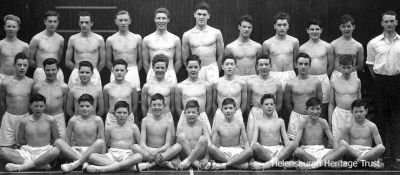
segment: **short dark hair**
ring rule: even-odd
[[[354,100],[351,105],[351,107],[352,111],[355,107],[359,107],[363,106],[365,110],[368,110],[368,106],[365,100],[359,99],[355,100]]]
[[[210,9],[210,8],[209,4],[203,1],[199,2],[195,7],[194,10],[195,12],[200,9],[202,10],[206,10],[209,14],[210,12],[209,13]]]
[[[278,12],[273,18],[274,22],[273,20],[273,24],[277,24],[275,23],[279,20],[284,20],[286,19],[289,24],[290,22],[290,15],[288,13],[282,12]]]
[[[355,25],[355,21],[353,17],[352,16],[348,14],[345,14],[341,16],[340,20],[340,24],[344,24],[348,22],[351,22],[352,25]]]
[[[117,65],[124,65],[126,69],[128,67],[128,63],[124,60],[122,59],[118,59],[114,61],[113,64],[113,68]]]
[[[322,105],[322,103],[320,99],[316,97],[313,97],[309,98],[306,102],[306,108],[312,107],[313,106]]]
[[[93,22],[94,21],[93,17],[89,12],[85,11],[82,11],[78,13],[78,21],[79,21],[81,16],[89,16],[90,17],[90,21]]]
[[[43,64],[43,68],[45,68],[47,64],[48,65],[56,64],[57,69],[59,69],[59,65],[58,61],[54,58],[47,58],[41,63]]]
[[[185,110],[187,110],[189,108],[197,108],[197,111],[199,111],[199,107],[200,109],[198,102],[195,100],[190,100],[186,103]]]
[[[354,59],[353,61],[354,55],[348,54],[341,54],[339,57],[339,65],[353,65],[354,61]]]
[[[30,96],[29,103],[38,102],[42,101],[43,102],[46,104],[46,98],[42,95],[38,93],[32,93]]]
[[[254,21],[253,17],[249,15],[244,15],[240,17],[238,23],[238,25],[241,25],[242,22],[245,21],[251,24],[252,26],[254,22]]]
[[[234,99],[230,98],[225,98],[222,102],[222,107],[227,105],[232,104],[235,108],[236,106],[236,101],[235,103]]]
[[[15,21],[18,25],[19,26],[21,22],[20,18],[18,16],[11,14],[6,15],[3,19],[4,23],[8,22],[6,21],[8,20]]]
[[[168,68],[169,61],[167,56],[163,54],[158,54],[154,56],[152,61],[152,65],[154,68],[155,63],[159,62],[163,62],[165,63],[167,68]]]
[[[271,58],[266,54],[259,54],[261,55],[257,55],[256,58],[256,62],[255,67],[257,67],[259,60],[264,59],[270,60],[269,61],[270,65],[271,63]]]
[[[225,55],[222,59],[222,63],[223,65],[225,61],[229,59],[233,59],[236,65],[237,61],[236,58],[232,55],[230,53],[229,55]]]
[[[92,105],[94,105],[94,99],[92,95],[85,93],[86,94],[82,94],[78,99],[78,104],[80,104],[82,102],[88,102]]]
[[[321,24],[321,21],[317,19],[312,19],[308,21],[307,24],[306,28],[308,29],[311,25],[317,25],[321,28],[323,28]]]
[[[192,61],[197,61],[200,67],[201,65],[201,58],[200,60],[199,56],[195,55],[189,55],[187,59],[186,60],[186,64],[187,66],[189,62]]]
[[[22,60],[26,60],[24,59],[28,60],[28,56],[23,52],[19,52],[19,53],[15,55],[14,60],[14,66],[17,62],[17,60],[21,59]]]
[[[126,101],[119,101],[115,103],[114,107],[114,111],[115,111],[119,108],[127,108],[128,112],[130,112],[129,105]]]
[[[151,96],[151,98],[150,103],[157,100],[161,100],[163,103],[164,105],[165,103],[165,99],[163,95],[159,93],[157,93]]]
[[[385,11],[383,14],[382,12],[382,17],[385,15],[395,16],[396,20],[397,19],[397,15],[395,11],[391,10],[389,10]]]
[[[265,100],[268,99],[272,99],[275,104],[275,97],[271,94],[265,94],[261,97],[260,102],[261,106]]]
[[[299,58],[305,58],[309,59],[310,63],[311,63],[312,60],[310,56],[306,53],[299,53],[296,58],[296,64],[298,62]]]
[[[58,12],[51,10],[49,11],[47,11],[44,16],[44,20],[48,20],[46,19],[50,16],[56,16],[59,21],[60,17],[60,16]]]
[[[115,19],[117,19],[117,16],[120,15],[126,14],[130,17],[128,18],[131,18],[129,12],[125,10],[120,10],[120,12],[119,10],[115,16]]]
[[[157,8],[154,12],[154,17],[159,13],[163,13],[167,15],[168,18],[170,18],[170,12],[168,11],[169,10],[163,7],[159,8]]]
[[[81,67],[89,67],[92,72],[93,72],[94,67],[93,66],[89,61],[82,61],[78,63],[80,64],[79,65],[78,69],[81,69]]]

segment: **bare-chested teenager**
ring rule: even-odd
[[[42,62],[42,66],[46,77],[46,79],[38,82],[34,85],[32,91],[38,93],[42,95],[47,98],[46,108],[44,113],[49,115],[54,118],[57,122],[58,131],[61,139],[65,140],[66,136],[66,125],[65,121],[67,101],[69,90],[68,86],[62,81],[57,76],[59,71],[61,71],[58,62],[55,58],[47,58]]]
[[[298,76],[290,80],[287,84],[285,90],[285,105],[288,111],[291,111],[288,127],[288,136],[290,140],[294,140],[295,138],[298,127],[301,120],[305,119],[308,115],[306,108],[306,101],[311,97],[317,97],[322,100],[322,90],[320,81],[316,78],[309,76],[309,71],[311,64],[312,60],[308,54],[304,53],[299,53],[297,57],[296,66],[298,70]]]
[[[245,169],[249,168],[248,160],[253,154],[252,150],[249,146],[245,129],[244,123],[234,118],[235,118],[236,104],[234,99],[230,98],[226,98],[222,101],[221,108],[223,114],[223,118],[218,125],[214,125],[212,129],[212,144],[209,145],[208,151],[212,159],[216,161],[211,163],[211,170],[225,169],[232,166],[236,168]]]
[[[91,95],[87,94],[83,94],[78,98],[79,110],[80,110],[79,114],[72,117],[69,121],[67,126],[67,130],[66,141],[59,139],[53,145],[60,149],[62,155],[68,160],[72,160],[73,162],[60,165],[63,172],[70,172],[82,165],[82,170],[85,170],[88,164],[84,162],[86,162],[89,157],[91,153],[104,153],[106,150],[105,144],[104,127],[103,120],[98,116],[93,113],[94,107],[94,99]]]
[[[251,78],[247,83],[247,110],[251,110],[250,111],[247,122],[247,135],[249,140],[251,141],[253,137],[252,136],[254,132],[254,128],[257,122],[258,117],[263,115],[263,111],[262,109],[263,105],[259,102],[264,94],[271,94],[275,97],[274,110],[274,114],[273,112],[274,117],[278,117],[277,111],[281,110],[282,104],[283,92],[281,82],[271,77],[270,73],[271,67],[271,59],[265,54],[257,55],[255,68],[259,74],[255,77]]]
[[[359,99],[354,101],[351,105],[351,109],[355,119],[345,125],[347,126],[342,130],[342,134],[341,139],[348,137],[349,139],[349,143],[347,155],[351,158],[355,159],[361,163],[364,161],[376,161],[367,165],[372,168],[380,169],[384,168],[384,162],[377,161],[381,155],[385,152],[385,148],[382,143],[382,139],[379,133],[377,126],[369,120],[365,118],[368,112],[368,107],[366,102]],[[376,144],[373,148],[373,141]],[[339,142],[343,143],[344,139]],[[344,143],[346,146],[348,144]]]
[[[173,144],[174,132],[172,132],[174,129],[174,125],[173,121],[168,118],[164,113],[165,108],[168,108],[165,103],[164,94],[156,93],[152,95],[149,103],[150,107],[149,113],[153,115],[148,115],[142,120],[141,127],[141,132],[140,145],[142,149],[139,150],[143,157],[144,163],[139,164],[139,168],[142,169],[153,167],[157,164],[164,167],[168,168],[175,169],[170,160],[171,160],[177,155],[178,155],[182,148],[180,144],[178,143]],[[156,74],[157,76],[157,71],[155,68]]]
[[[333,52],[332,48],[330,44],[320,39],[321,34],[323,29],[319,20],[315,19],[308,21],[306,30],[309,36],[309,40],[299,47],[299,52],[303,53],[307,53],[312,59],[310,68],[309,73],[311,77],[314,77],[319,79],[321,83],[322,89],[322,117],[327,118],[328,113],[328,109],[330,88],[330,84],[328,75],[332,73],[334,66],[334,61]]]
[[[117,101],[113,107],[115,115],[114,115],[117,119],[116,124],[105,129],[105,138],[106,146],[109,147],[108,152],[104,154],[94,153],[89,156],[88,161],[95,165],[89,165],[86,170],[91,173],[106,172],[113,172],[132,168],[136,164],[141,163],[143,156],[137,152],[131,150],[140,148],[139,144],[140,142],[140,132],[138,127],[134,124],[132,125],[127,122],[129,114],[131,113],[129,104],[125,101]]]
[[[221,66],[221,62],[223,57],[224,48],[224,44],[222,34],[220,30],[212,27],[207,24],[207,22],[210,17],[210,11],[209,4],[203,2],[199,2],[194,9],[194,17],[196,20],[196,25],[191,29],[187,31],[183,34],[182,41],[182,57],[184,61],[190,55],[198,55],[202,61],[201,68],[199,74],[200,79],[208,81],[211,83],[219,78],[219,66]]]
[[[104,105],[103,92],[93,84],[91,82],[91,78],[93,75],[93,70],[94,70],[93,66],[90,62],[86,61],[81,61],[78,68],[80,72],[78,72],[80,80],[79,84],[78,84],[70,89],[68,96],[67,105],[66,110],[68,115],[71,117],[74,115],[79,115],[80,110],[79,109],[79,104],[78,100],[81,95],[84,94],[90,94],[94,99],[94,103],[93,105],[94,109],[93,114],[98,114],[96,115],[101,116],[105,113]]]
[[[5,79],[0,85],[0,105],[1,109],[5,109],[5,112],[2,118],[0,132],[0,146],[13,147],[17,144],[16,139],[18,132],[18,126],[21,120],[25,118],[29,115],[29,102],[30,96],[34,82],[33,80],[25,75],[28,69],[29,65],[28,57],[25,53],[21,52],[15,55],[13,66],[15,74]]]
[[[228,55],[223,58],[222,63],[222,68],[224,72],[224,76],[218,79],[218,81],[214,81],[212,85],[213,93],[213,110],[215,113],[213,120],[212,126],[218,125],[220,121],[224,121],[224,115],[222,111],[222,104],[223,100],[227,98],[231,98],[235,100],[235,104],[239,107],[234,112],[233,120],[238,120],[244,124],[243,120],[242,111],[245,111],[247,103],[247,92],[246,85],[245,81],[234,74],[234,70],[236,66],[236,58]]]
[[[277,161],[285,160],[292,154],[296,147],[288,138],[287,135],[284,120],[273,115],[275,111],[275,97],[271,94],[265,94],[261,97],[260,101],[263,111],[261,115],[257,116],[258,118],[257,122],[254,129],[253,138],[250,145],[253,151],[253,156],[257,160],[251,163],[252,169],[268,169],[277,166]]]
[[[95,67],[93,71],[93,75],[90,82],[100,89],[102,88],[101,78],[99,73],[105,65],[105,45],[104,40],[102,36],[91,31],[91,27],[93,26],[94,22],[93,16],[89,13],[84,11],[78,14],[79,19],[80,33],[72,35],[69,39],[66,52],[65,59],[65,63],[66,67],[72,70],[71,74],[68,81],[68,86],[71,88],[76,85],[80,83],[80,80],[78,71],[79,63],[83,61],[87,61],[91,63]],[[71,61],[73,57],[74,62]]]
[[[142,66],[142,37],[138,34],[133,33],[129,31],[129,27],[132,21],[129,13],[123,9],[117,13],[114,21],[118,28],[118,32],[107,38],[106,43],[106,60],[108,69],[112,71],[113,65],[113,61],[120,59],[125,60],[128,64],[127,72],[125,78],[125,80],[132,84],[139,92],[141,90],[140,85],[139,71],[141,70]],[[116,78],[112,72],[109,80],[111,82]]]
[[[14,15],[10,14],[8,14],[3,18],[4,24],[4,29],[6,36],[3,40],[0,41],[0,82],[1,82],[8,76],[12,76],[16,72],[14,68],[14,59],[17,54],[21,52],[22,52],[27,55],[29,54],[29,45],[19,39],[18,40],[17,34],[20,28],[20,24],[21,22],[20,18]]]
[[[209,132],[209,135],[211,135],[211,130],[210,121],[212,113],[212,91],[210,83],[208,81],[202,80],[198,77],[199,70],[201,69],[201,61],[199,57],[195,55],[190,55],[186,60],[186,69],[188,73],[188,78],[177,85],[175,89],[175,109],[178,115],[180,115],[178,123],[177,128],[182,127],[187,124],[185,115],[183,111],[186,107],[185,106],[188,101],[193,100],[197,101],[199,105],[199,112],[198,120],[204,124]]]
[[[280,81],[282,85],[282,89],[284,89],[288,80],[297,76],[294,71],[294,65],[296,61],[295,59],[297,55],[298,51],[299,43],[298,39],[291,36],[287,34],[289,28],[290,18],[289,14],[282,12],[278,12],[274,17],[274,28],[276,32],[275,36],[272,37],[263,42],[262,49],[264,54],[268,55],[271,59],[271,73],[270,71],[271,76]]]
[[[332,130],[334,140],[336,143],[339,139],[342,131],[346,125],[354,119],[353,115],[351,111],[351,105],[354,100],[361,99],[361,83],[360,79],[355,76],[351,76],[354,69],[352,55],[348,54],[340,55],[339,60],[340,76],[336,78],[331,80],[330,97],[329,109],[328,118],[329,125]]]
[[[125,60],[119,59],[113,62],[112,74],[114,75],[115,79],[106,85],[105,85],[103,90],[105,110],[107,112],[107,116],[105,122],[105,127],[117,124],[117,119],[114,115],[114,110],[115,112],[114,105],[119,101],[124,101],[128,103],[130,107],[129,111],[130,111],[129,115],[126,122],[130,125],[134,126],[133,125],[138,122],[136,115],[138,104],[137,93],[135,85],[127,81],[126,79],[128,64]]]
[[[341,70],[339,64],[339,57],[344,54],[349,54],[353,56],[352,58],[353,60],[354,68],[352,72],[352,76],[357,77],[357,71],[361,70],[363,68],[364,62],[364,50],[362,44],[355,40],[352,36],[353,32],[355,28],[355,21],[353,17],[347,14],[341,16],[339,28],[342,34],[341,36],[330,43],[333,49],[334,56],[335,60],[334,65],[334,69],[331,75],[332,80],[340,76],[341,72],[340,73]]]
[[[299,146],[295,151],[293,155],[303,161],[310,162],[310,163],[301,164],[299,168],[312,169],[318,168],[322,166],[335,167],[335,164],[330,164],[330,161],[335,161],[340,159],[347,151],[346,145],[342,144],[337,144],[333,139],[332,133],[330,132],[328,124],[326,120],[320,117],[321,113],[322,104],[320,100],[316,97],[312,97],[306,101],[306,108],[308,116],[299,122],[299,126],[295,142]],[[333,149],[329,149],[325,148],[324,143],[324,134],[328,139],[329,143],[333,146]]]
[[[143,60],[143,66],[147,74],[146,81],[147,83],[156,81],[156,77],[155,72],[151,65],[155,55],[161,54],[165,55],[168,59],[169,64],[165,77],[167,81],[173,84],[177,84],[177,79],[176,74],[181,67],[181,42],[179,37],[169,32],[167,29],[168,24],[170,20],[170,12],[165,8],[157,8],[154,13],[154,20],[156,27],[156,31],[143,38],[142,50]]]
[[[252,32],[254,22],[253,18],[249,15],[245,15],[240,17],[238,26],[239,32],[239,37],[234,41],[226,46],[225,51],[225,55],[233,55],[237,60],[237,65],[235,71],[234,70],[235,75],[242,76],[245,81],[254,76],[256,76],[256,71],[254,68],[256,61],[256,56],[262,53],[262,45],[252,40],[251,40],[250,36]]]
[[[43,61],[48,58],[53,58],[60,62],[63,53],[64,45],[64,38],[59,34],[55,32],[59,24],[59,13],[55,11],[47,11],[44,16],[44,23],[46,27],[43,31],[35,35],[31,40],[29,46],[29,57],[31,66],[35,66],[36,68],[33,77],[36,83],[37,82],[47,79],[46,78],[45,72],[43,68]],[[61,69],[59,69],[57,75],[57,79],[64,83],[64,75]]]

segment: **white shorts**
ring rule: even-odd
[[[198,115],[198,120],[206,127],[209,135],[211,136],[212,132],[211,131],[211,126],[208,118],[206,113],[205,112],[201,112],[199,116]],[[184,113],[184,111],[182,111],[182,112],[179,119],[177,126],[177,131],[176,135],[180,134],[181,131],[184,126],[187,125],[186,117]]]
[[[326,74],[322,74],[320,75],[310,75],[310,77],[318,78],[321,83],[322,89],[322,103],[329,103],[330,84],[328,75]]]
[[[51,145],[47,145],[40,147],[34,147],[27,145],[22,145],[19,150],[17,150],[21,156],[25,161],[32,161],[36,160],[36,159],[52,149],[54,147]]]
[[[129,66],[131,67],[127,67],[127,71],[128,70],[125,76],[125,80],[129,82],[136,87],[137,91],[139,91],[141,90],[140,85],[140,79],[137,66]],[[114,74],[111,72],[110,78],[110,82],[115,80]]]
[[[369,146],[355,145],[350,145],[350,148],[353,149],[357,150],[361,152],[361,155],[359,156],[364,156],[367,152],[371,151],[373,148]]]
[[[7,112],[5,112],[2,119],[1,123],[0,134],[0,146],[12,146],[16,144],[17,142],[16,138],[18,135],[18,129],[20,121],[24,118],[30,115],[29,114],[29,113],[22,115],[14,115]]]
[[[333,80],[339,78],[342,74],[342,73],[336,70],[334,70],[331,75],[331,80]],[[358,78],[357,71],[355,71],[351,73],[351,76],[354,77]]]
[[[341,133],[344,128],[346,124],[350,123],[354,118],[353,113],[352,115],[351,111],[345,110],[338,107],[335,107],[334,111],[332,113],[332,132],[335,143],[336,142],[340,139]],[[346,138],[345,138],[346,140],[348,139]]]
[[[133,155],[133,154],[132,150],[128,149],[109,148],[107,154],[106,152],[106,156],[110,158],[110,159],[115,161],[116,162],[120,162],[127,159],[129,157]]]
[[[328,152],[332,150],[333,149],[327,149],[322,145],[304,145],[300,147],[302,149],[309,154],[313,156],[319,161],[325,157],[328,153]]]
[[[175,85],[177,84],[177,79],[175,71],[172,69],[167,69],[167,71],[165,75],[165,79],[169,82]],[[151,68],[150,68],[147,75],[146,79],[146,83],[154,82],[158,81],[156,79],[154,70]]]
[[[284,146],[283,145],[267,146],[264,145],[263,148],[267,150],[268,150],[268,151],[271,156],[272,157],[276,157],[284,148]]]
[[[68,83],[69,88],[71,89],[75,86],[80,84],[80,79],[78,71],[79,71],[78,68],[74,68],[69,78]],[[101,90],[102,88],[102,84],[100,75],[97,69],[95,67],[93,70],[93,74],[91,78],[91,83],[95,85],[95,86],[100,88]]]
[[[295,78],[296,76],[295,72],[292,70],[288,71],[280,72],[273,71],[270,71],[270,73],[271,77],[272,77],[277,80],[281,82],[282,86],[282,90],[284,91],[285,89],[286,83],[291,79]]]
[[[113,114],[109,113],[107,113],[105,122],[105,126],[106,128],[109,127],[114,124],[117,124],[117,120]],[[130,125],[133,126],[135,125],[135,122],[133,113],[130,113],[128,117],[126,122]]]
[[[297,132],[299,125],[300,122],[307,117],[308,117],[308,115],[304,115],[296,113],[297,112],[292,111],[290,115],[290,117],[287,131],[288,137],[291,140],[295,140]]]
[[[80,157],[81,157],[81,155],[90,147],[82,146],[74,146],[72,147],[75,153]]]
[[[257,119],[259,119],[263,117],[263,112],[262,108],[256,107],[252,107],[250,112],[248,116],[247,127],[247,133],[249,141],[251,138],[252,140],[253,132],[254,134],[254,129],[256,125]],[[274,117],[278,118],[278,115],[275,109],[273,113]]]
[[[221,146],[220,148],[219,146],[219,150],[223,152],[227,158],[231,160],[233,159],[237,156],[243,151],[245,150],[241,147],[225,147]]]
[[[36,68],[33,75],[33,78],[35,81],[36,82],[42,81],[46,79],[46,76],[43,68]],[[61,81],[62,82],[64,82],[64,75],[61,68],[59,68],[57,75],[57,79]]]
[[[60,137],[62,140],[66,140],[66,128],[65,117],[64,113],[59,113],[61,114],[53,115],[54,116],[48,115],[51,117],[56,120],[57,124],[58,132],[59,130]]]
[[[219,71],[217,62],[216,62],[206,66],[202,66],[198,74],[200,79],[203,80],[210,82],[208,83],[212,83],[217,80],[218,80],[219,76]]]

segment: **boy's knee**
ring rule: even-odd
[[[345,140],[341,140],[337,142],[339,143],[338,144],[342,146],[348,147],[349,145]]]
[[[258,151],[260,148],[260,144],[257,142],[256,142],[252,145],[251,149],[254,151]]]
[[[180,143],[184,142],[186,139],[186,134],[182,132],[183,133],[178,134],[177,138],[177,142]]]
[[[304,154],[304,150],[300,148],[296,148],[293,154],[297,157],[299,155],[300,155]]]
[[[383,154],[385,151],[385,146],[382,144],[380,144],[375,147],[377,148],[379,153]]]
[[[93,144],[93,145],[100,146],[104,146],[105,144],[104,140],[100,139],[97,139]]]
[[[51,154],[56,155],[58,156],[60,153],[60,149],[56,147],[53,147],[50,151]]]
[[[200,136],[198,142],[200,144],[203,146],[207,146],[208,145],[208,141],[207,137],[203,135],[204,136]]]

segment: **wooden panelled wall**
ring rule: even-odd
[[[301,44],[307,41],[308,37],[305,31],[305,25],[308,19],[317,18],[321,20],[323,24],[323,33],[321,38],[329,42],[341,35],[338,29],[340,15],[347,13],[351,14],[356,20],[356,29],[354,32],[354,38],[361,42],[365,48],[368,41],[373,37],[379,34],[382,29],[380,25],[380,15],[384,10],[392,9],[399,13],[400,1],[396,0],[283,0],[206,0],[211,6],[211,17],[209,24],[221,30],[224,38],[225,45],[233,41],[238,36],[237,23],[237,19],[244,14],[249,14],[254,17],[255,21],[253,28],[252,38],[256,41],[261,43],[268,38],[274,35],[272,18],[277,12],[282,11],[288,12],[291,16],[291,20],[289,34],[299,38]],[[133,18],[133,22],[131,26],[131,31],[138,33],[143,37],[154,31],[153,13],[156,8],[161,7],[165,7],[171,11],[171,20],[168,27],[169,31],[181,37],[184,32],[194,26],[193,7],[201,0],[0,0],[0,17],[10,13],[20,16],[22,21],[19,37],[28,43],[33,35],[43,30],[43,14],[50,9],[56,9],[61,15],[61,22],[59,26],[59,32],[64,36],[67,42],[70,35],[78,32],[79,28],[77,20],[77,13],[82,10],[86,10],[94,14],[94,19],[95,23],[93,29],[106,38],[116,31],[117,29],[113,21],[115,13],[120,9],[128,10]],[[4,37],[4,31],[0,31],[0,38]],[[369,82],[367,75],[365,78],[364,82]]]

